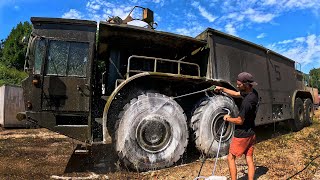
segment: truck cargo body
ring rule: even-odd
[[[197,38],[206,40],[210,48],[210,54],[208,64],[207,78],[223,79],[229,81],[235,86],[237,75],[241,72],[251,72],[259,86],[253,87],[259,92],[259,108],[256,120],[256,125],[268,124],[274,122],[293,118],[292,107],[292,99],[295,98],[295,91],[304,91],[302,83],[302,73],[295,69],[295,62],[287,58],[268,49],[236,37],[222,33],[213,29],[207,29],[206,31],[200,34]]]

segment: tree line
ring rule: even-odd
[[[22,42],[23,37],[29,37],[31,32],[32,27],[30,23],[26,21],[25,23],[20,22],[16,27],[12,29],[8,37],[5,39],[0,40],[0,86],[4,84],[15,85],[20,85],[22,80],[28,75],[23,72],[25,57],[25,53],[28,46]]]
[[[314,68],[310,70],[309,75],[310,79],[309,77],[310,81],[309,79],[310,83],[310,86],[318,88],[319,92],[320,90],[320,68]]]

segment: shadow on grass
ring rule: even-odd
[[[287,123],[287,121],[283,121],[285,122],[279,122],[271,124],[255,127],[254,131],[256,132],[257,142],[257,143],[265,141],[269,139],[270,139],[281,136],[287,134],[291,133],[292,132]]]
[[[261,166],[256,166],[255,175],[254,179],[257,179],[261,176],[265,174],[266,174],[269,169],[267,167]],[[246,180],[248,179],[248,175],[246,172],[246,174],[238,179],[239,180]]]
[[[64,173],[81,172],[87,172],[106,173],[119,171],[120,168],[117,166],[118,158],[116,154],[112,145],[110,144],[101,144],[97,145],[93,145],[89,154],[77,154],[73,153],[70,158],[66,167]],[[78,145],[79,149],[80,145]]]

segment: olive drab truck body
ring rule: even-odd
[[[255,125],[267,124],[285,120],[293,130],[298,130],[311,123],[315,98],[309,87],[304,87],[303,74],[295,68],[295,62],[277,53],[242,39],[209,28],[195,38],[164,32],[157,31],[152,28],[152,11],[144,9],[143,20],[149,24],[149,29],[112,21],[102,21],[98,24],[92,21],[52,18],[31,18],[33,29],[29,41],[25,70],[30,74],[23,82],[26,111],[18,114],[17,118],[21,119],[25,118],[44,127],[90,144],[99,143],[113,143],[116,151],[123,164],[134,169],[145,170],[162,168],[173,165],[183,156],[189,141],[194,141],[197,148],[206,154],[213,155],[217,151],[223,115],[227,113],[224,108],[229,109],[232,116],[236,116],[242,99],[234,99],[225,95],[208,91],[179,98],[175,97],[209,88],[213,84],[236,90],[235,85],[237,75],[243,71],[250,72],[255,78],[260,104]],[[226,154],[235,127],[227,122],[223,134],[220,155]]]
[[[306,87],[305,84],[302,72],[295,69],[296,65],[294,61],[268,49],[239,38],[225,34],[221,32],[211,29],[207,29],[206,31],[200,34],[197,38],[206,39],[210,48],[209,66],[207,78],[222,79],[232,83],[235,87],[236,78],[239,72],[245,71],[252,73],[257,83],[258,81],[258,86],[254,87],[259,92],[259,110],[256,119],[256,125],[267,124],[294,118],[294,102],[296,98],[300,98],[303,100],[309,99],[317,105],[316,95],[317,88]]]

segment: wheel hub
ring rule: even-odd
[[[222,140],[222,142],[226,141],[231,137],[232,133],[231,128],[228,122],[225,122],[224,127],[222,132],[222,126],[224,121],[223,118],[225,114],[217,114],[213,119],[211,127],[212,127],[212,133],[215,139],[218,141],[220,140],[221,132],[222,134],[221,142]]]
[[[161,151],[167,147],[171,140],[171,127],[164,117],[156,114],[151,114],[153,115],[149,115],[141,120],[141,121],[138,125],[136,131],[136,138],[138,143],[140,147],[146,151],[154,153],[160,152]]]

